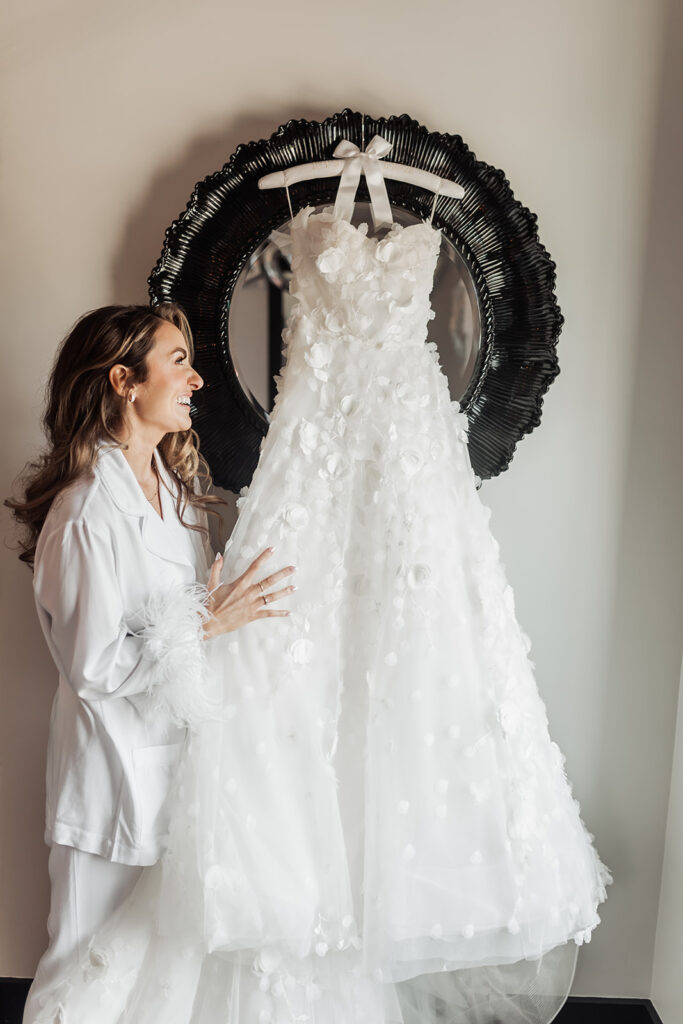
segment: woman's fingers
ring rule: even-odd
[[[209,578],[207,586],[210,593],[216,590],[220,583],[220,575],[223,564],[222,556],[218,554],[212,565],[209,575]]]
[[[266,590],[282,580],[296,571],[294,566],[288,566],[278,571],[271,575],[260,580],[260,585]]]
[[[266,599],[265,604],[269,605],[274,601],[288,596],[296,590],[296,586],[292,585],[282,589],[261,595],[259,594],[260,598],[265,597]]]
[[[239,583],[243,582],[250,583],[252,578],[264,562],[271,557],[274,549],[271,547],[265,549],[249,566],[239,578],[236,582]]]
[[[274,590],[269,589],[295,572],[295,566],[287,566],[259,580],[256,574],[261,575],[263,563],[272,556],[273,548],[263,550],[241,576],[232,583],[220,585],[220,574],[223,567],[222,558],[215,562],[210,572],[209,587],[212,592],[212,606],[214,618],[219,625],[212,630],[212,635],[232,631],[253,620],[268,617],[284,617],[290,615],[290,610],[271,608],[271,604],[291,595],[297,588],[293,585]]]

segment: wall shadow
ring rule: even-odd
[[[650,997],[664,840],[672,764],[681,657],[680,625],[683,614],[683,593],[680,584],[683,548],[679,511],[683,489],[681,458],[683,443],[680,390],[683,377],[683,349],[679,339],[680,245],[683,229],[679,186],[683,177],[679,101],[683,88],[683,6],[670,0],[663,23],[664,37],[653,142],[638,333],[621,504],[623,515],[618,528],[618,570],[608,650],[612,659],[605,666],[606,683],[600,734],[603,738],[599,768],[602,806],[610,809],[599,825],[605,836],[620,837],[618,847],[598,841],[598,849],[616,877],[600,912],[604,923],[594,933],[590,960],[601,965],[600,992],[624,996]],[[619,899],[618,890],[631,885],[655,852],[660,859],[660,870],[645,880],[638,878],[639,901]],[[590,966],[580,959],[572,992],[591,991]],[[638,936],[631,961],[623,962],[624,936]],[[638,828],[625,832],[619,825],[638,815]],[[628,992],[618,989],[624,976],[632,982]],[[649,962],[641,957],[644,947],[652,952]],[[645,762],[640,751],[649,752]]]

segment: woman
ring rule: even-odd
[[[204,383],[191,364],[193,352],[189,323],[178,305],[166,302],[156,306],[108,306],[83,315],[63,340],[49,382],[45,418],[48,449],[29,469],[24,500],[6,501],[26,531],[21,558],[34,568],[34,593],[41,626],[60,675],[51,717],[47,774],[46,841],[50,846],[51,909],[48,923],[49,947],[40,961],[23,1019],[30,1022],[38,1010],[41,992],[77,959],[101,924],[131,891],[143,867],[159,860],[167,828],[166,800],[173,770],[181,754],[186,724],[206,707],[200,688],[205,641],[257,619],[289,615],[271,604],[295,590],[293,586],[270,590],[294,571],[292,565],[261,578],[261,570],[273,549],[264,550],[234,584],[219,586],[221,555],[214,561],[211,573],[206,514],[220,499],[200,493],[199,476],[207,476],[191,426],[190,395]]]

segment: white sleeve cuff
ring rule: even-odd
[[[210,699],[207,674],[208,670],[202,624],[211,616],[205,604],[209,593],[206,586],[196,583],[155,594],[148,599],[142,612],[143,624],[136,634],[143,640],[143,652],[148,680],[145,691],[150,710],[166,712],[176,725],[192,726],[218,716],[219,704]]]

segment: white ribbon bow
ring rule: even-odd
[[[370,199],[374,225],[391,224],[393,220],[382,169],[378,161],[392,149],[392,144],[379,135],[375,135],[363,153],[359,147],[347,139],[341,139],[334,151],[333,156],[345,161],[335,202],[335,215],[350,222],[352,216],[356,193],[361,173],[365,173]]]

